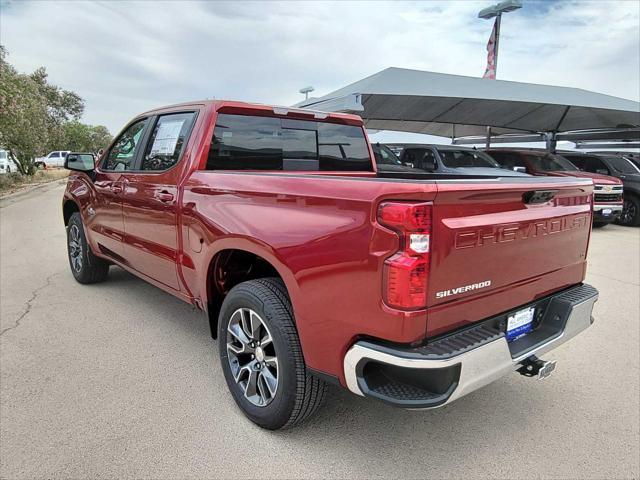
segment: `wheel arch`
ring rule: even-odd
[[[206,302],[206,307],[213,339],[217,337],[217,326],[220,309],[226,295],[231,288],[239,283],[258,278],[273,277],[280,278],[284,284],[295,312],[294,299],[298,290],[298,286],[293,274],[282,261],[278,259],[273,250],[253,243],[245,239],[222,239],[210,254],[207,265],[205,283],[201,290]]]
[[[74,212],[80,213],[80,208],[78,204],[75,200],[69,198],[65,198],[63,205],[63,215],[64,223],[65,227],[68,226],[69,221]]]

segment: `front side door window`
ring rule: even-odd
[[[596,157],[589,157],[587,169],[591,172],[605,175],[610,175],[610,172],[608,168],[602,160]]]
[[[147,120],[147,118],[136,122],[129,126],[123,134],[118,138],[108,154],[102,166],[102,170],[113,171],[123,171],[132,170],[134,167],[136,153],[137,153]]]

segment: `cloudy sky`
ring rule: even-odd
[[[319,96],[385,68],[393,66],[481,77],[486,63],[486,44],[493,22],[477,19],[477,12],[493,1],[427,2],[281,2],[141,2],[127,1],[69,2],[0,0],[0,42],[9,50],[9,61],[24,73],[45,65],[53,83],[78,92],[86,101],[85,123],[104,124],[115,134],[132,116],[149,108],[175,102],[206,98],[221,98],[290,105],[302,99],[299,88],[312,84]],[[524,0],[524,9],[506,15],[503,21],[498,75],[499,79],[578,87],[636,100],[640,99],[640,1],[542,1]]]

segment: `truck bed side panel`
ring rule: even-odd
[[[191,291],[206,299],[208,281],[205,276],[212,258],[223,249],[238,248],[258,254],[273,265],[283,277],[291,298],[306,362],[309,367],[343,378],[342,357],[356,337],[364,335],[405,343],[416,341],[424,337],[426,328],[425,310],[409,313],[392,310],[382,304],[382,262],[398,248],[398,236],[374,223],[375,211],[380,199],[387,198],[430,201],[435,197],[435,184],[422,182],[414,183],[309,175],[222,173],[198,171],[194,173],[185,186],[183,201],[185,207],[182,218],[186,260],[183,264],[183,272]]]

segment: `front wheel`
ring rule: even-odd
[[[95,256],[91,250],[87,242],[80,213],[76,212],[71,215],[68,223],[67,232],[67,241],[69,262],[73,276],[79,283],[86,284],[97,283],[103,281],[107,276],[109,267],[109,263]]]
[[[640,225],[640,200],[637,196],[627,195],[624,199],[624,204],[622,212],[617,222],[622,225],[631,226],[636,226]]]
[[[302,421],[314,413],[323,400],[327,384],[310,374],[306,367],[294,321],[292,309],[286,289],[282,281],[276,278],[265,278],[244,282],[232,288],[223,302],[218,323],[219,354],[222,368],[229,389],[236,403],[247,417],[261,427],[273,430],[289,427]]]

